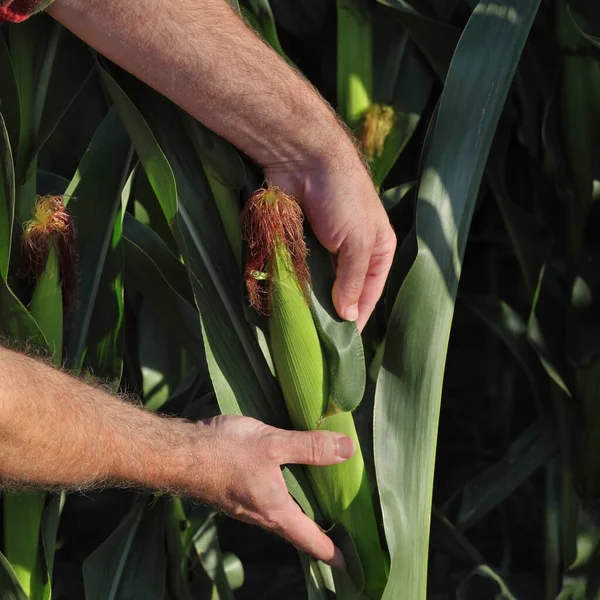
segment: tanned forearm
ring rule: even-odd
[[[319,160],[341,161],[344,153],[357,160],[352,144],[332,111],[304,78],[294,71],[247,27],[224,0],[55,0],[48,12],[94,48],[175,102],[197,119],[245,152],[263,166]]]
[[[182,420],[160,417],[110,394],[98,387],[93,387],[42,362],[0,347],[0,480],[3,486],[44,488],[88,489],[104,485],[123,485],[155,490],[197,494],[201,488],[192,481],[202,460],[204,439],[197,425]]]

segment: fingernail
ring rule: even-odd
[[[339,548],[335,547],[334,557],[329,561],[329,565],[339,570],[343,571],[347,569],[347,565],[343,555]]]
[[[358,304],[354,304],[350,306],[349,306],[344,309],[344,313],[343,315],[345,320],[350,321],[355,321],[358,319],[359,313],[358,308]]]
[[[338,439],[338,456],[343,459],[348,459],[353,455],[355,450],[355,446],[354,442],[350,437],[343,436]]]

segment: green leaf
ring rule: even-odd
[[[15,295],[4,280],[0,278],[0,335],[12,340],[17,340],[23,342],[29,342],[44,348],[47,347],[46,341],[42,332],[31,315]]]
[[[397,10],[396,19],[401,22],[423,54],[440,80],[445,81],[453,55],[461,34],[460,30],[452,25],[428,17],[398,2],[390,2],[386,0],[377,0],[383,4],[391,6]]]
[[[45,494],[34,492],[5,492],[3,496],[4,538],[4,551],[6,558],[12,566],[17,579],[25,592],[32,600],[41,600],[43,596],[44,581],[46,574],[39,569],[40,531],[41,521],[45,498]]]
[[[353,411],[359,404],[363,398],[366,382],[366,373],[364,351],[361,337],[355,323],[345,321],[338,316],[332,301],[331,291],[335,280],[335,270],[329,254],[319,243],[311,233],[307,235],[309,251],[308,262],[312,280],[311,311],[326,359],[329,374],[330,396],[331,400],[338,409],[346,412]]]
[[[13,154],[16,154],[19,142],[20,124],[21,120],[19,94],[11,59],[4,36],[0,35],[0,81],[2,81],[2,87],[0,91],[0,110],[6,120],[6,127],[10,141]]]
[[[546,396],[548,392],[547,377],[535,352],[528,341],[527,332],[527,322],[506,303],[494,296],[476,296],[467,298],[464,302],[466,306],[486,324],[505,344],[522,367],[540,408],[547,402]]]
[[[199,317],[193,298],[185,268],[169,251],[157,234],[134,219],[129,215],[125,217],[125,263],[127,283],[133,285],[142,295],[145,301],[151,309],[155,319],[159,321],[164,315],[169,314],[168,332],[178,344],[189,352],[197,366],[203,366],[206,361]]]
[[[243,3],[242,13],[249,21],[254,28],[277,53],[289,63],[292,63],[286,55],[281,46],[277,32],[276,26],[269,0],[245,0]]]
[[[502,502],[515,490],[532,476],[537,470],[550,461],[559,451],[557,434],[555,428],[549,420],[533,422],[511,445],[503,458],[487,468],[464,486],[462,493],[462,499],[456,525],[463,532],[474,526],[488,513]]]
[[[375,405],[375,461],[385,529],[392,562],[390,576],[383,599],[409,598],[417,600],[426,598],[429,529],[437,432],[446,353],[465,244],[478,192],[491,145],[517,64],[539,4],[528,0],[507,0],[495,4],[480,3],[468,21],[453,57],[440,103],[439,112],[419,188],[416,224],[418,255],[401,287],[392,311],[377,385]]]
[[[548,235],[544,228],[530,215],[510,198],[507,187],[505,162],[507,156],[512,129],[510,122],[504,122],[499,128],[492,147],[486,173],[491,188],[493,192],[517,257],[525,283],[530,294],[535,290],[541,268],[549,252],[550,242]]]
[[[0,114],[0,278],[6,282],[8,273],[11,251],[11,245],[13,233],[13,224],[15,205],[15,181],[13,161],[8,134],[2,114]]]
[[[393,107],[395,117],[392,129],[386,138],[382,154],[371,162],[371,170],[374,181],[380,186],[410,140],[417,127],[435,84],[435,75],[420,53],[413,41],[409,39],[407,31],[394,19],[390,18],[390,10],[379,7],[375,24],[373,88],[374,100]]]
[[[122,277],[123,264],[122,241],[122,222],[132,183],[132,177],[125,183],[130,171],[131,150],[129,139],[116,110],[112,110],[103,121],[66,192],[69,210],[74,220],[78,235],[79,267],[81,278],[76,308],[72,317],[67,339],[67,356],[80,370],[84,364],[114,381],[120,378],[122,366],[122,340],[123,300]]]
[[[19,149],[16,171],[18,183],[23,183],[30,175],[40,148],[50,135],[92,72],[93,62],[85,44],[49,17],[41,16],[11,28],[11,55],[18,88],[21,106],[21,119]],[[18,210],[21,219],[30,212],[31,206],[25,205]]]
[[[134,503],[128,514],[109,538],[86,559],[83,565],[83,572],[86,600],[128,600],[132,598],[144,598],[144,600],[164,600],[166,581],[166,559],[164,546],[165,526],[164,506],[162,500],[148,508],[149,496],[141,496]]]
[[[205,571],[213,582],[217,591],[219,600],[233,600],[234,597],[225,572],[223,558],[218,539],[217,527],[213,518],[208,518],[200,529],[196,533],[193,538],[194,547]]]
[[[53,363],[60,366],[62,362],[63,322],[63,299],[60,269],[56,247],[54,243],[50,241],[50,250],[44,272],[40,277],[34,290],[29,310],[35,320],[42,331],[48,344]]]
[[[467,565],[474,567],[485,561],[479,552],[459,530],[445,517],[434,507],[432,515],[431,532],[431,548],[435,551],[439,551],[460,561]]]
[[[489,598],[493,597],[497,600],[518,600],[512,594],[507,586],[493,569],[486,565],[480,565],[462,582],[457,591],[457,600],[477,600],[481,598]]]
[[[110,74],[99,65],[101,75],[117,107],[129,134],[152,187],[158,199],[169,224],[174,220],[177,214],[177,188],[171,167],[144,118]]]
[[[596,20],[593,24],[597,27],[600,25],[600,15],[597,11],[597,7],[594,2],[586,2],[586,0],[581,0],[576,2],[568,1],[568,12],[575,26],[581,35],[590,43],[600,48],[600,36],[588,32],[589,24],[575,11],[583,9],[585,13],[590,13],[590,17],[595,16]],[[596,31],[599,35],[600,32],[596,27]],[[576,10],[572,9],[575,4]],[[594,14],[594,9],[597,12]]]
[[[21,586],[12,567],[4,555],[0,552],[0,600],[30,600]]]
[[[338,45],[337,62],[337,104],[339,113],[349,126],[353,129],[357,128],[362,118],[372,102],[372,17],[370,4],[364,0],[337,0],[337,41]]]
[[[44,511],[42,515],[41,532],[44,556],[48,579],[49,581],[53,573],[55,553],[57,542],[57,538],[59,522],[66,498],[66,494],[63,492],[51,495],[48,500]],[[49,600],[51,588],[47,586],[44,600]]]
[[[182,114],[186,128],[201,162],[210,187],[231,247],[237,260],[241,263],[242,255],[242,244],[240,220],[239,191],[243,188],[246,179],[246,173],[244,164],[234,148],[229,143],[206,128],[186,114]]]
[[[84,87],[94,72],[94,62],[89,47],[67,29],[59,26],[57,36],[55,55],[51,63],[45,56],[47,73],[46,80],[46,89],[41,90],[39,84],[36,91],[38,111],[36,117],[39,123],[37,130],[37,136],[33,151],[33,156],[37,156],[38,152],[50,137],[65,114]]]

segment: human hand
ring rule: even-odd
[[[265,178],[296,198],[302,207],[305,215],[319,242],[337,258],[336,279],[332,292],[334,305],[340,317],[357,323],[358,329],[362,331],[383,291],[392,263],[396,246],[396,237],[369,175],[353,146],[347,142],[344,149],[336,153],[334,158],[282,163],[264,168]]]
[[[351,457],[355,450],[354,443],[350,438],[333,432],[317,431],[302,432],[277,429],[252,418],[232,415],[224,415],[198,422],[194,426],[200,428],[202,470],[198,472],[199,479],[188,492],[237,519],[260,526],[278,534],[290,542],[298,549],[338,569],[345,569],[345,563],[342,553],[331,540],[299,507],[288,492],[280,467],[284,464],[306,464],[323,466],[341,463]]]

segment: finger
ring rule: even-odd
[[[338,433],[326,431],[313,431],[299,432],[287,431],[281,441],[280,464],[301,464],[323,466],[338,464],[350,458],[355,453],[355,445],[353,439]]]
[[[372,256],[371,261],[359,302],[359,316],[356,322],[358,328],[361,332],[371,315],[383,292],[393,261],[395,249],[395,236],[379,253]]]
[[[350,321],[356,321],[359,316],[359,308],[358,303],[361,296],[371,257],[372,246],[356,236],[349,237],[340,248],[337,257],[337,264],[336,279],[333,286],[332,297],[335,308],[341,318]]]
[[[276,518],[276,524],[269,528],[290,542],[299,550],[337,569],[346,570],[346,562],[341,551],[333,542],[318,526],[315,522],[305,515],[289,495],[289,501],[284,508],[279,511],[279,518]]]

